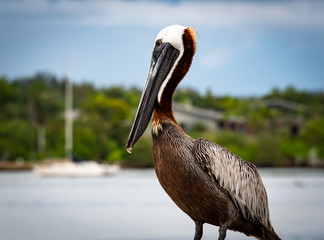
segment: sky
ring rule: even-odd
[[[254,0],[240,1],[229,0],[225,1],[154,1],[118,0],[114,1],[96,0],[0,0],[0,76],[11,78],[27,77],[39,72],[51,73],[59,77],[70,76],[74,82],[89,82],[98,87],[108,87],[114,85],[134,86],[142,88],[146,80],[155,38],[159,31],[168,25],[179,24],[192,27],[198,32],[197,49],[190,71],[180,85],[182,87],[189,87],[203,93],[208,90],[215,94],[221,95],[230,94],[240,96],[262,95],[274,88],[284,89],[289,85],[301,90],[324,91],[324,1],[301,0],[297,1],[258,1]]]

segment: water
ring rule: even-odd
[[[40,178],[31,172],[13,173],[4,172],[0,174],[0,240],[93,240],[116,239],[126,240],[141,239],[147,240],[170,239],[193,239],[194,231],[194,224],[168,197],[158,183],[153,170],[123,170],[117,175],[105,178],[75,179],[62,178],[54,179]],[[324,239],[324,170],[308,169],[261,169],[261,174],[268,193],[272,222],[278,234],[284,239],[289,239],[317,240]],[[218,227],[204,224],[204,240],[218,238]],[[242,234],[228,231],[227,238],[232,240],[251,239]]]

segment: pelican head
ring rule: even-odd
[[[141,98],[133,124],[129,137],[126,148],[129,153],[131,153],[132,147],[143,134],[151,118],[154,108],[164,109],[164,111],[170,111],[172,114],[172,97],[176,87],[188,71],[192,61],[192,58],[195,52],[195,33],[192,28],[179,25],[171,25],[160,31],[155,40],[150,67],[146,83],[143,90]]]

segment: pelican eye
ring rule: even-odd
[[[153,52],[153,56],[154,60],[157,60],[161,53],[163,49],[163,43],[161,39],[159,39],[155,42],[155,46]]]
[[[158,40],[156,40],[155,45],[157,47],[161,46],[162,42],[162,40],[160,39]]]

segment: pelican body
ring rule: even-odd
[[[152,124],[153,154],[155,171],[161,185],[169,196],[176,204],[183,211],[195,222],[195,240],[201,239],[203,234],[203,223],[219,226],[219,240],[225,239],[227,229],[241,232],[249,236],[267,240],[280,239],[275,232],[270,222],[267,194],[259,174],[255,166],[235,155],[225,148],[204,138],[195,139],[187,135],[174,118],[172,110],[172,98],[177,86],[189,70],[196,48],[196,34],[192,28],[178,25],[173,25],[163,29],[157,36],[154,47],[148,77],[141,98],[126,147],[127,151],[131,152],[133,146],[142,135],[146,128],[153,114]]]

